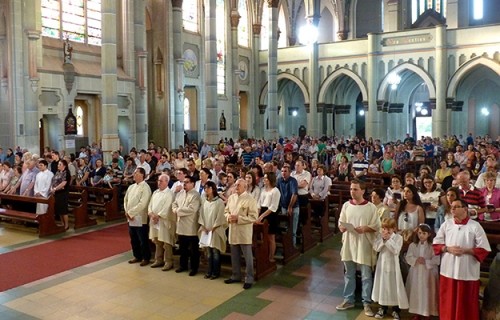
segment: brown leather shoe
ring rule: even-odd
[[[149,267],[154,268],[159,268],[164,266],[166,264],[163,262],[156,262],[154,263]]]
[[[139,259],[134,258],[128,261],[129,264],[133,264],[141,262]]]
[[[164,271],[168,271],[172,269],[173,269],[173,265],[171,265],[165,264],[161,270]]]
[[[143,260],[140,264],[141,267],[145,266],[151,263],[150,262],[149,260]]]

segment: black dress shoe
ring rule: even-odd
[[[220,277],[217,275],[212,275],[210,278],[210,280],[214,280]]]
[[[193,270],[189,272],[189,276],[195,276],[196,275],[198,271]]]
[[[225,280],[224,279],[224,283],[228,284],[237,283],[241,282],[241,280],[237,280],[230,278]]]
[[[212,277],[213,276],[209,274],[205,274],[204,277],[204,279],[208,279]]]
[[[252,284],[250,283],[244,283],[243,288],[244,289],[250,289],[252,286]]]
[[[183,268],[179,268],[175,270],[176,273],[180,273],[185,271],[188,270]]]
[[[150,264],[150,260],[143,260],[140,264],[141,267],[146,266]]]
[[[141,262],[142,261],[136,258],[133,259],[129,260],[128,262],[129,264],[133,264]]]

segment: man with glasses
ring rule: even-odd
[[[161,174],[158,179],[158,188],[153,194],[148,206],[148,214],[150,221],[149,237],[154,243],[156,248],[155,253],[155,261],[151,266],[151,268],[158,268],[163,267],[162,270],[167,271],[173,268],[173,246],[175,242],[176,219],[172,212],[172,204],[174,200],[174,193],[168,188],[169,178],[168,174]]]
[[[175,175],[177,180],[171,187],[171,191],[173,191],[176,196],[183,190],[183,186],[185,178],[186,177],[189,175],[188,171],[186,168],[176,169]]]
[[[487,237],[481,225],[468,216],[468,204],[463,200],[454,200],[450,206],[453,219],[447,219],[441,226],[433,242],[434,253],[441,256],[439,295],[439,315],[441,319],[466,319],[475,320],[479,318],[480,264],[488,255],[491,250]]]
[[[151,259],[151,253],[148,236],[148,206],[151,196],[151,190],[149,186],[145,181],[146,173],[143,168],[137,168],[134,173],[133,177],[135,183],[129,186],[125,195],[124,202],[124,208],[126,217],[129,224],[129,233],[131,240],[132,249],[134,258],[128,261],[131,264],[140,263],[140,266],[145,266],[149,264]]]
[[[247,192],[247,182],[243,179],[238,179],[235,183],[236,189],[236,193],[231,195],[228,199],[225,210],[225,214],[229,224],[229,243],[231,247],[231,254],[232,274],[230,278],[225,280],[225,284],[237,283],[241,282],[241,253],[244,257],[246,266],[246,276],[243,288],[250,289],[254,282],[253,254],[252,252],[253,230],[253,223],[258,219],[258,214],[257,203],[253,196]]]
[[[177,219],[177,228],[176,233],[178,236],[180,256],[180,267],[176,269],[176,273],[180,273],[188,270],[189,262],[190,259],[191,272],[189,272],[189,276],[193,276],[198,273],[200,255],[198,246],[199,240],[197,233],[199,227],[198,222],[199,214],[199,210],[201,203],[200,195],[194,188],[196,180],[190,176],[184,177],[183,190],[178,193],[172,206],[172,211]]]

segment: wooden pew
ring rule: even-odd
[[[83,189],[78,191],[71,191],[69,194],[69,203],[70,211],[74,217],[74,229],[78,229],[91,226],[98,224],[97,223],[96,219],[92,219],[89,215],[88,204],[88,195],[87,190]]]
[[[333,181],[329,191],[328,200],[330,208],[329,209],[329,214],[334,216],[335,222],[335,232],[338,232],[338,222],[342,206],[346,201],[350,199],[350,182],[340,181]]]
[[[299,250],[293,245],[293,216],[278,214],[280,226],[279,224],[280,233],[276,234],[276,242],[278,248],[279,246],[282,250],[283,256],[283,264],[286,264],[292,260],[298,257],[300,254]],[[286,226],[284,229],[282,226],[284,223]]]
[[[55,221],[54,206],[55,208],[55,200],[53,194],[49,198],[39,197],[30,197],[15,195],[0,194],[0,199],[4,200],[8,200],[15,205],[16,202],[29,203],[35,203],[48,204],[48,208],[46,213],[37,215],[35,212],[27,212],[3,208],[0,208],[0,217],[8,218],[14,220],[29,222],[37,224],[39,236],[42,237],[53,235],[65,232],[64,226],[58,226]]]
[[[121,213],[120,209],[118,191],[118,187],[109,188],[93,187],[71,186],[69,191],[74,191],[81,192],[81,190],[86,190],[88,195],[88,202],[87,200],[88,211],[95,210],[104,212],[105,220],[106,222],[115,220],[124,219],[124,214]]]
[[[271,262],[269,258],[268,226],[268,222],[264,220],[264,223],[257,224],[257,223],[253,225],[253,239],[252,246],[254,261],[254,267],[255,279],[258,280],[275,271],[277,267],[275,262]]]
[[[489,267],[492,261],[496,255],[499,251],[496,246],[500,244],[500,221],[479,221],[485,232],[487,236],[492,251],[481,265],[481,270],[485,271],[489,271]]]
[[[319,229],[318,227],[319,235],[319,242],[323,242],[327,239],[333,236],[334,232],[330,229],[329,224],[329,210],[330,206],[329,201],[329,197],[327,197],[323,200],[317,200],[311,199],[309,200],[311,205],[311,207],[323,205],[324,209],[323,214],[320,219],[319,222]]]
[[[312,234],[312,213],[311,206],[308,202],[307,206],[300,206],[299,211],[300,216],[299,219],[300,223],[299,226],[301,229],[302,239],[301,248],[301,252],[303,253],[308,250],[316,246],[317,242],[314,238]]]

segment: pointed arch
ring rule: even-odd
[[[377,94],[377,100],[385,100],[388,88],[390,88],[390,84],[388,82],[388,75],[394,72],[398,74],[406,70],[412,71],[421,78],[426,85],[429,91],[429,99],[436,99],[436,91],[435,86],[433,80],[427,72],[423,69],[418,66],[407,62],[397,66],[391,70],[387,72],[387,73],[380,84]]]
[[[366,86],[362,79],[357,74],[350,70],[346,68],[340,68],[336,70],[326,78],[320,88],[318,98],[318,103],[325,103],[325,97],[328,90],[333,81],[342,76],[346,76],[352,79],[358,86],[361,92],[363,101],[368,101],[368,94]]]
[[[447,96],[445,97],[452,98],[456,98],[456,91],[458,86],[460,82],[466,74],[475,68],[479,66],[483,66],[488,68],[495,72],[500,78],[500,64],[491,59],[484,57],[477,57],[465,63],[454,73],[449,82],[447,92]]]
[[[277,82],[281,82],[279,81],[282,80],[286,79],[291,81],[297,85],[300,89],[304,97],[304,103],[307,104],[311,101],[310,100],[308,89],[303,81],[294,75],[289,73],[279,73],[277,76]],[[267,99],[266,101],[268,90],[268,82],[266,82],[262,89],[259,97],[259,101],[261,105],[267,105]]]

